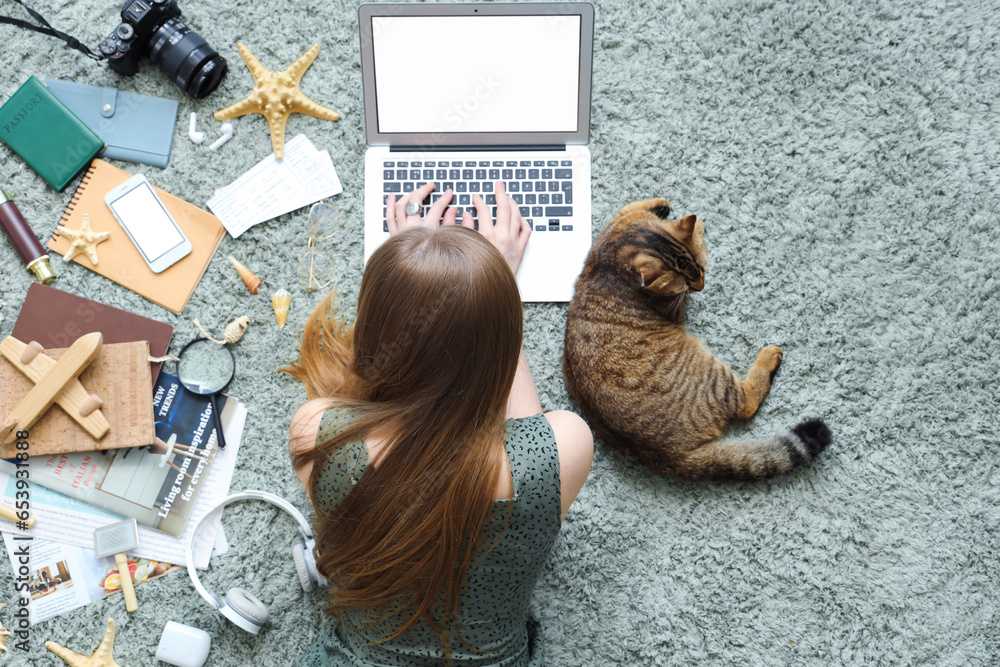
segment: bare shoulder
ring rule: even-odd
[[[307,453],[315,448],[316,440],[324,413],[333,403],[332,399],[327,398],[311,399],[303,404],[292,417],[289,429],[289,451],[292,456],[301,453]],[[312,471],[310,462],[295,471],[308,491],[308,481]]]
[[[592,431],[584,420],[578,415],[569,411],[560,410],[544,413],[554,432],[559,457],[562,516],[564,519],[569,508],[583,486],[590,472],[593,460],[594,442]]]
[[[293,415],[289,428],[290,442],[290,449],[302,451],[314,448],[316,439],[324,412],[332,405],[333,401],[328,398],[319,398],[306,401]]]

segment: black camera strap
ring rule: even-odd
[[[36,25],[20,19],[4,16],[0,16],[0,23],[8,24],[27,29],[64,40],[70,47],[79,51],[88,57],[98,61],[106,59],[103,54],[95,54],[90,49],[73,37],[52,27],[44,17],[30,7],[26,6],[22,0],[12,0],[24,8],[40,25]]]

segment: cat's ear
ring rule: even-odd
[[[697,216],[693,215],[689,215],[682,218],[675,223],[675,228],[680,239],[690,239],[694,232],[697,220]]]
[[[680,294],[687,291],[687,283],[683,276],[667,268],[662,261],[650,255],[643,253],[638,253],[633,260],[633,267],[638,275],[641,287],[657,294],[668,295]]]

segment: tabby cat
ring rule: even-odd
[[[707,350],[699,339],[687,333],[684,325],[687,294],[703,290],[707,260],[703,222],[693,215],[669,222],[670,206],[665,199],[632,203],[617,214],[593,244],[568,311],[563,367],[567,388],[583,410],[591,426],[606,443],[633,455],[655,472],[690,479],[758,479],[781,473],[812,461],[833,439],[823,420],[806,421],[770,439],[761,441],[719,440],[731,422],[750,420],[770,389],[772,378],[783,358],[777,346],[763,348],[744,381]]]

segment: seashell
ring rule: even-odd
[[[283,329],[285,324],[290,305],[291,295],[286,289],[280,289],[273,293],[271,299],[276,319],[278,323],[279,329]]]
[[[228,258],[241,277],[251,294],[257,295],[262,281],[243,265],[231,256],[228,257]]]

